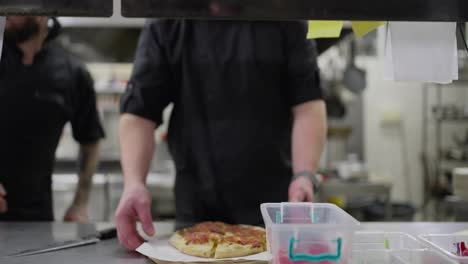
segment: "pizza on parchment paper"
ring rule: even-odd
[[[180,230],[175,232],[170,239],[170,244],[183,253],[194,256],[208,258],[217,258],[215,259],[225,258],[240,257],[260,253],[266,250],[266,239],[265,230],[259,227],[244,225],[230,225],[220,222],[202,222],[192,227]]]

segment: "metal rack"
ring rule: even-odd
[[[433,203],[436,213],[436,220],[444,220],[440,218],[445,217],[444,210],[446,210],[446,197],[451,198],[443,193],[449,194],[451,191],[450,185],[444,186],[441,183],[449,181],[444,178],[446,173],[456,167],[468,167],[468,159],[460,160],[448,159],[443,152],[444,147],[443,142],[445,131],[444,125],[449,124],[456,124],[468,130],[468,117],[438,117],[433,115],[428,115],[429,107],[439,106],[443,106],[442,97],[444,88],[440,85],[433,85],[425,84],[422,89],[423,93],[423,118],[422,153],[421,160],[423,165],[424,177],[424,210]],[[429,105],[429,89],[435,89],[436,95],[436,99],[435,104]],[[433,132],[433,138],[429,138],[430,123],[434,123]],[[433,152],[431,148],[427,142],[434,141]]]

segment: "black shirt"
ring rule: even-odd
[[[0,215],[0,220],[26,221],[53,220],[51,182],[56,149],[64,126],[67,122],[71,122],[73,135],[80,144],[95,143],[104,135],[96,107],[96,101],[93,82],[91,77],[82,64],[71,57],[63,50],[52,43],[47,43],[41,52],[37,54],[33,65],[27,67],[21,63],[22,53],[16,46],[5,43],[0,66],[0,122],[3,126],[0,130],[0,181],[7,191],[8,212]]]
[[[219,220],[234,223],[257,224],[262,223],[259,206],[262,202],[279,202],[288,200],[288,187],[292,176],[290,147],[292,118],[292,107],[308,101],[322,99],[314,42],[306,40],[307,26],[305,22],[268,22],[161,20],[149,23],[143,30],[138,47],[133,75],[122,101],[122,112],[135,114],[160,124],[162,111],[172,101],[174,106],[169,129],[169,146],[177,168],[176,185],[176,211],[178,225],[207,220]]]

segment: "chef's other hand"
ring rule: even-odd
[[[289,202],[312,202],[313,200],[313,187],[312,183],[310,179],[304,176],[300,176],[300,177],[295,178],[291,183],[289,187]]]
[[[89,223],[89,218],[88,211],[86,206],[81,206],[71,205],[67,210],[64,216],[64,221],[69,222],[75,222],[85,224],[85,223]]]
[[[122,246],[130,250],[134,250],[141,245],[144,241],[138,233],[136,229],[136,223],[138,219],[141,222],[143,230],[148,236],[153,236],[155,233],[151,212],[151,196],[146,187],[142,184],[137,184],[133,185],[125,185],[123,193],[117,209],[115,217],[119,240]]]
[[[8,209],[6,198],[7,193],[2,184],[0,182],[0,213],[6,213]]]

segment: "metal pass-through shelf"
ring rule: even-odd
[[[468,21],[468,1],[464,0],[388,0],[384,1],[374,0],[329,0],[325,1],[317,0],[189,0],[141,0],[137,1],[131,0],[122,0],[122,14],[127,17],[160,17],[183,18],[218,18],[241,19],[274,20],[314,19],[327,20],[366,20],[389,21]]]
[[[0,0],[0,16],[9,15],[36,15],[59,16],[72,16],[95,17],[110,17],[113,12],[113,0]]]
[[[122,14],[127,17],[159,17],[182,18],[216,18],[270,20],[318,19],[333,20],[368,20],[401,21],[457,21],[461,22],[468,21],[468,1],[464,0],[389,0],[385,1],[365,0],[329,0],[325,1],[317,0],[137,0],[122,0]],[[112,16],[112,0],[0,0],[0,15],[41,15],[64,16],[107,17]]]

